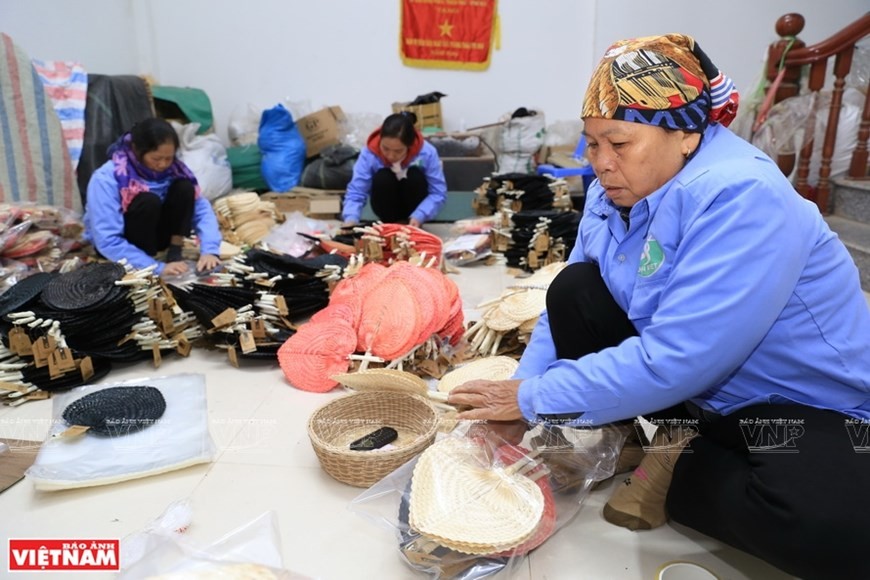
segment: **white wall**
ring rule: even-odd
[[[695,0],[671,0],[667,2],[586,0],[499,0],[502,50],[494,51],[490,68],[484,72],[420,69],[403,66],[398,55],[399,0],[0,0],[0,30],[12,36],[33,58],[77,60],[90,72],[108,74],[150,74],[163,84],[203,88],[212,100],[218,133],[225,137],[228,119],[234,110],[252,102],[262,108],[284,101],[307,101],[313,109],[335,104],[352,113],[389,114],[391,103],[435,90],[449,94],[442,104],[447,129],[487,123],[521,106],[543,109],[549,122],[577,118],[588,77],[609,43],[620,38],[681,31],[695,36],[709,56],[747,95],[760,74],[767,44],[775,38],[774,21],[785,12],[801,12],[809,22],[801,37],[809,44],[820,41],[868,10],[867,0],[737,0],[717,4]]]

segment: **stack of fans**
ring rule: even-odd
[[[59,269],[62,260],[69,252],[80,248],[81,244],[79,240],[83,227],[78,215],[63,208],[25,203],[2,203],[0,207],[0,254],[5,260],[0,272],[3,286],[11,286],[18,282],[27,271],[35,269],[44,272],[50,272]]]
[[[565,266],[565,262],[557,262],[542,268],[530,276],[509,287],[497,298],[478,305],[482,313],[481,318],[470,327],[465,335],[472,353],[481,356],[493,356],[497,354],[512,355],[520,355],[528,342],[531,333],[546,305],[546,293],[552,281]]]
[[[573,208],[565,180],[556,180],[550,176],[519,173],[508,173],[485,178],[483,183],[476,191],[476,197],[473,204],[478,215],[491,215],[506,211],[508,216],[515,212],[538,210],[554,210],[564,211]]]
[[[339,383],[331,377],[348,371],[352,360],[379,363],[402,361],[412,366],[419,357],[434,357],[458,344],[464,332],[462,304],[456,284],[435,268],[418,266],[406,261],[398,261],[389,266],[370,262],[361,267],[356,275],[342,280],[334,288],[328,306],[313,316],[279,349],[278,358],[287,379],[294,387],[315,392],[327,392]]]
[[[399,519],[402,526],[402,554],[414,568],[429,571],[439,571],[451,577],[462,577],[463,570],[471,571],[487,561],[493,571],[499,569],[509,558],[524,555],[540,545],[555,532],[557,519],[556,506],[548,475],[549,469],[536,458],[536,452],[509,445],[500,446],[492,459],[484,446],[469,438],[451,436],[438,441],[423,452],[414,466],[410,489],[399,508]]]
[[[329,284],[331,279],[338,280],[348,262],[345,258],[335,255],[325,255],[308,259],[298,258],[257,249],[253,249],[229,262],[224,273],[212,275],[207,282],[171,287],[171,292],[183,310],[191,312],[205,329],[206,335],[214,345],[227,350],[231,362],[236,365],[239,358],[274,360],[278,349],[295,331],[294,322],[307,317],[325,307],[329,301]]]
[[[580,214],[572,210],[572,203],[564,180],[557,180],[545,175],[507,174],[488,178],[478,190],[475,205],[479,215],[496,215],[497,226],[490,233],[492,251],[504,255],[509,266],[532,272],[547,264],[566,260],[575,243]]]
[[[276,210],[274,203],[261,200],[256,193],[250,192],[230,195],[217,199],[213,205],[217,216],[223,239],[235,245],[242,245],[253,246],[265,238],[276,224],[284,221],[284,215]]]
[[[60,274],[37,273],[16,284],[0,298],[0,315],[7,346],[4,381],[28,390],[32,388],[48,391],[72,388],[107,373],[111,367],[111,362],[132,362],[154,355],[158,361],[160,349],[176,348],[177,343],[158,332],[156,324],[145,315],[163,293],[162,287],[155,283],[150,269],[137,272],[129,271],[119,263],[91,263],[71,272]],[[169,313],[169,319],[180,325],[185,321]]]
[[[414,226],[388,223],[375,223],[354,228],[352,233],[339,234],[327,241],[320,241],[321,248],[325,251],[336,251],[348,257],[356,253],[362,254],[367,262],[390,264],[397,261],[418,259],[436,266],[440,264],[443,248],[443,242],[438,236]]]
[[[568,257],[575,244],[581,215],[573,211],[567,212],[537,210],[514,213],[511,218],[513,226],[510,231],[510,237],[508,241],[505,235],[493,234],[493,243],[495,251],[504,254],[508,266],[533,272],[549,264],[565,261]]]

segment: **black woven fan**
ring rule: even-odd
[[[27,277],[17,283],[0,296],[0,316],[4,316],[10,313],[20,310],[39,295],[50,281],[58,275],[44,272],[38,272]]]
[[[327,265],[336,265],[344,268],[347,264],[347,259],[338,255],[326,254],[311,258],[296,258],[292,256],[255,249],[249,251],[245,257],[245,262],[256,271],[267,273],[270,277],[289,274],[304,274],[313,275]]]
[[[83,310],[99,305],[103,300],[107,300],[125,293],[125,289],[115,286],[114,282],[120,280],[126,272],[123,266],[113,263],[97,263],[86,265],[79,269],[56,277],[43,289],[41,296],[42,301],[51,308],[59,310]]]
[[[71,425],[78,425],[90,427],[90,432],[101,435],[117,436],[139,431],[152,425],[164,414],[166,407],[165,399],[158,388],[147,386],[127,386],[123,387],[112,387],[91,393],[75,401],[65,408],[61,417]]]
[[[32,384],[45,391],[54,392],[66,390],[86,384],[96,382],[106,376],[112,369],[111,361],[100,358],[92,358],[92,362],[94,374],[87,381],[83,379],[81,373],[77,372],[67,373],[55,379],[51,379],[48,367],[37,368],[30,366],[22,370],[25,382]]]

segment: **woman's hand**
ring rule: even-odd
[[[409,225],[417,228],[421,228],[422,224],[422,222],[421,221],[414,218],[410,218],[409,223]]]
[[[355,220],[350,219],[352,220],[347,220],[342,223],[340,227],[342,229],[349,229],[357,225],[359,221]]]
[[[187,264],[183,261],[176,261],[174,262],[167,262],[164,267],[161,274],[162,277],[171,277],[178,276],[187,272],[188,268]]]
[[[217,267],[221,262],[218,256],[213,255],[209,254],[202,254],[197,262],[196,268],[198,272],[202,272],[208,270],[210,270]]]
[[[452,405],[464,405],[473,408],[459,413],[457,418],[461,420],[472,420],[481,419],[499,421],[511,421],[523,418],[518,405],[518,391],[521,381],[520,379],[498,381],[484,380],[475,380],[467,382],[453,389],[449,394],[448,403]]]

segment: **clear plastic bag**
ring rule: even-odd
[[[525,555],[542,544],[575,516],[593,484],[612,476],[626,435],[626,430],[608,426],[592,429],[570,428],[540,425],[525,434],[520,442],[503,424],[461,422],[453,432],[444,436],[416,458],[384,478],[355,499],[349,508],[367,520],[394,534],[401,557],[411,568],[434,578],[460,578],[464,580],[486,578],[506,570],[511,574]]]
[[[263,107],[259,107],[251,103],[244,105],[240,105],[235,108],[230,116],[228,124],[228,135],[231,145],[238,146],[255,145],[258,139],[260,119],[263,111]]]
[[[815,117],[815,130],[813,138],[813,148],[807,181],[811,185],[817,185],[832,93],[825,91],[817,93],[813,92],[787,99],[773,106],[765,121],[753,137],[752,143],[775,160],[778,155],[794,154],[801,150],[806,139],[806,129],[811,116]],[[844,92],[839,115],[836,140],[830,168],[830,176],[835,177],[843,174],[848,170],[852,154],[857,144],[857,136],[863,109],[864,95],[855,88],[848,87]],[[790,177],[795,177],[797,168]]]
[[[245,525],[231,532],[210,545],[200,546],[158,523],[168,515],[168,511],[145,530],[123,540],[121,557],[123,568],[118,580],[158,580],[227,579],[250,578],[284,580],[304,580],[308,578],[284,569],[280,548],[281,543],[276,514],[267,512]],[[132,549],[139,550],[144,544],[145,550],[138,559],[132,561]]]
[[[454,265],[459,266],[466,265],[484,260],[492,255],[491,246],[491,238],[488,234],[482,233],[480,234],[465,234],[445,242],[443,249],[445,260]]]
[[[0,253],[4,253],[5,251],[14,247],[18,244],[31,227],[32,221],[26,220],[18,224],[7,228],[0,234]]]
[[[284,223],[277,227],[272,229],[268,235],[262,240],[271,250],[296,257],[301,257],[309,251],[316,245],[316,241],[298,234],[300,233],[315,236],[322,234],[333,235],[337,229],[323,221],[310,218],[298,211],[287,213]]]
[[[42,445],[35,461],[25,474],[39,490],[50,491],[109,484],[166,472],[212,461],[215,447],[208,430],[208,416],[206,402],[205,376],[200,374],[177,374],[163,377],[144,377],[116,383],[82,386],[53,397],[53,419],[49,437]],[[133,432],[120,430],[117,436],[99,436],[88,433],[74,437],[58,437],[70,427],[61,417],[67,406],[88,394],[114,387],[135,385],[156,387],[165,399],[166,407],[162,417],[146,428]]]

